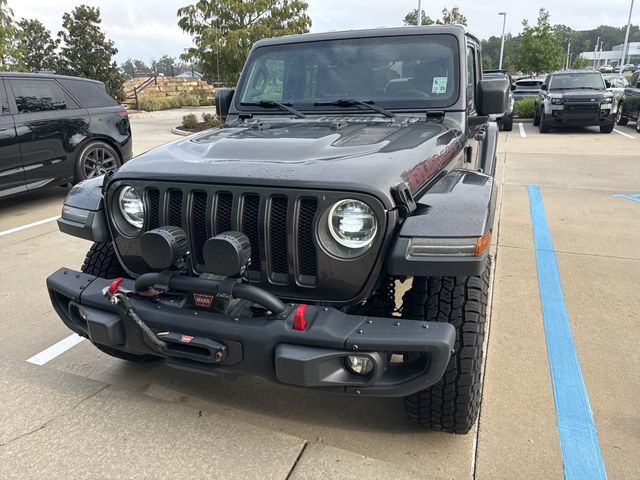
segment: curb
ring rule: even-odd
[[[172,133],[179,136],[188,136],[199,132],[189,132],[181,130],[180,131],[177,127],[173,127],[171,130],[171,134]]]
[[[526,118],[514,117],[514,122],[525,123],[532,123],[534,119],[530,118]]]

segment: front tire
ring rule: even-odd
[[[546,117],[544,113],[540,113],[539,124],[539,132],[542,133],[548,133],[550,132],[550,128],[548,124],[547,125]]]
[[[513,130],[513,116],[511,115],[507,115],[503,118],[503,122],[502,124],[503,130],[509,132]]]
[[[92,245],[85,258],[81,271],[90,275],[110,279],[120,277],[130,277],[119,262],[114,249],[112,243],[99,243],[97,242]],[[92,342],[95,347],[104,353],[116,358],[136,363],[146,363],[161,360],[161,358],[151,355],[139,355],[133,354]]]
[[[609,123],[611,124],[602,125],[601,124],[599,128],[601,133],[610,133],[613,131],[615,124],[614,122]]]
[[[456,329],[456,339],[453,353],[443,376],[438,382],[429,388],[405,397],[405,406],[408,418],[424,427],[451,433],[462,434],[468,433],[477,420],[481,401],[482,387],[483,348],[490,275],[490,261],[481,276],[459,277],[415,277],[414,283],[405,300],[408,304],[411,317],[432,321],[450,322]],[[426,303],[420,302],[426,297]]]
[[[539,126],[540,122],[540,115],[539,117],[537,106],[534,110],[533,125],[534,126]]]
[[[623,115],[623,111],[624,103],[620,102],[618,106],[618,109],[616,115],[616,123],[621,126],[626,126],[628,122],[629,119]]]

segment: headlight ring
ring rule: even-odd
[[[375,214],[369,205],[359,200],[351,199],[345,199],[339,201],[332,206],[329,212],[327,220],[329,231],[333,240],[344,247],[352,249],[361,249],[370,245],[375,238],[377,232],[378,224]]]
[[[144,202],[142,197],[132,186],[128,185],[121,188],[118,194],[117,201],[118,209],[120,214],[127,224],[136,229],[141,229],[143,226],[145,213]]]

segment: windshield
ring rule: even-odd
[[[573,73],[569,74],[563,74],[551,76],[549,87],[549,90],[564,89],[578,89],[582,88],[589,89],[596,89],[601,90],[605,87],[602,75],[599,73]]]
[[[327,106],[326,102],[344,99],[372,102],[384,108],[411,109],[425,109],[449,106],[456,102],[458,95],[458,49],[456,37],[450,35],[431,35],[380,37],[307,42],[266,46],[255,49],[248,60],[236,96],[236,109],[243,111],[263,111],[262,106],[254,104],[263,101],[273,101],[285,103],[299,110],[335,110],[336,106]],[[349,109],[367,111],[353,104]]]

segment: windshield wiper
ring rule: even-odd
[[[354,99],[337,99],[339,100],[324,102],[315,102],[313,106],[335,106],[342,107],[361,106],[375,111],[387,117],[391,118],[395,117],[395,114],[381,107],[377,106],[373,100],[361,101]]]
[[[266,108],[278,108],[281,110],[286,111],[294,115],[299,118],[306,118],[305,114],[291,107],[292,104],[288,103],[283,103],[275,101],[269,100],[263,100],[256,102],[241,102],[241,106],[258,106]]]

